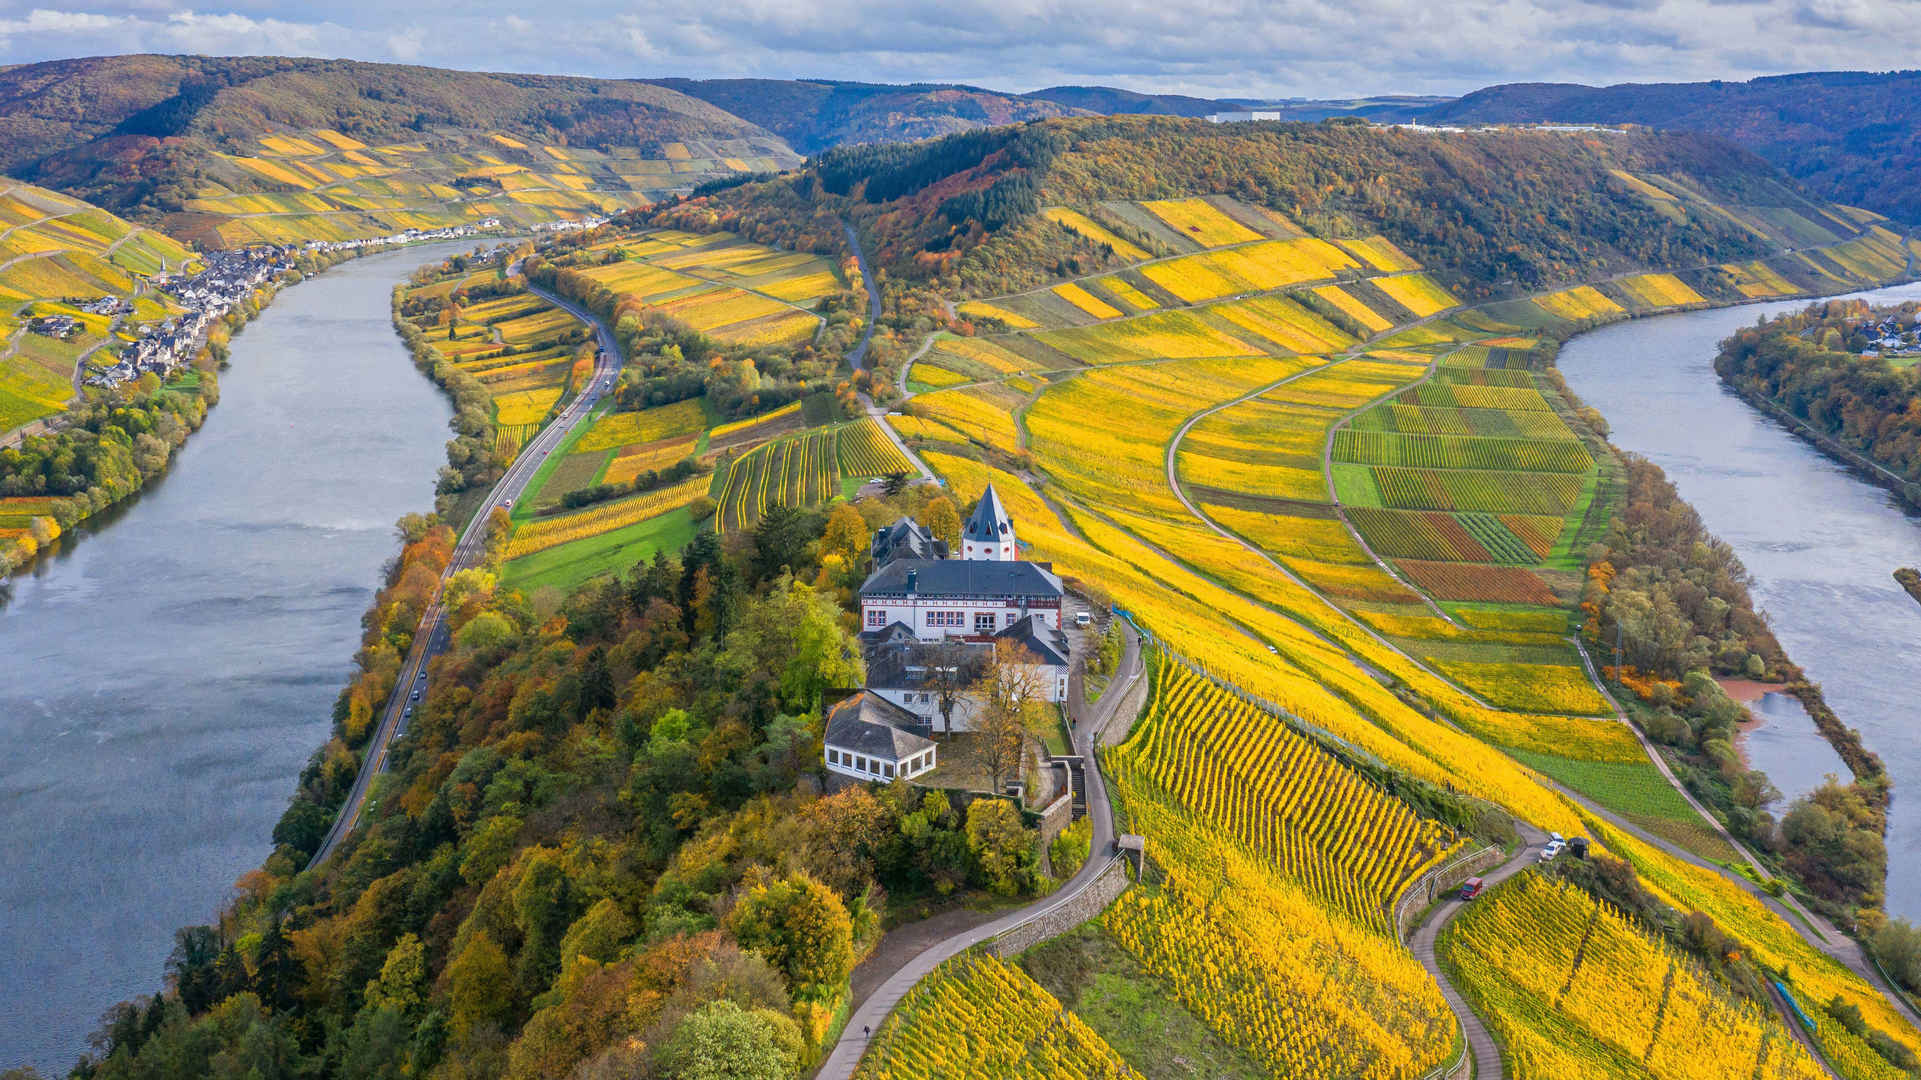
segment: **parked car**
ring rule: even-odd
[[[1459,891],[1459,900],[1468,901],[1475,899],[1484,890],[1484,880],[1478,877],[1472,877],[1463,882]]]
[[[1538,860],[1543,863],[1550,861],[1559,855],[1565,846],[1563,841],[1556,839],[1550,841],[1543,849]]]
[[[1089,626],[1092,621],[1091,613],[1085,611],[1081,611],[1076,613],[1074,620],[1075,626],[1083,628]]]

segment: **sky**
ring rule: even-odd
[[[620,77],[808,77],[890,82],[964,82],[1019,92],[1064,83],[1101,83],[1148,91],[1253,97],[1347,97],[1380,93],[1452,94],[1508,81],[1684,81],[1812,70],[1914,67],[1921,52],[1921,24],[1913,0],[1344,0],[1332,3],[1250,0],[735,0],[717,4],[652,0],[584,0],[537,6],[493,0],[342,0],[311,6],[248,0],[215,8],[157,0],[73,0],[65,7],[0,0],[0,64],[128,52],[330,56],[470,69]]]

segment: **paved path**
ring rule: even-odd
[[[1498,1043],[1481,1019],[1452,984],[1437,962],[1436,949],[1439,932],[1471,903],[1460,900],[1457,892],[1445,899],[1414,932],[1407,942],[1408,947],[1436,983],[1444,999],[1458,1021],[1474,1061],[1473,1077],[1477,1080],[1503,1080],[1504,1067]],[[1488,889],[1534,865],[1546,839],[1545,835],[1531,826],[1518,824],[1522,841],[1519,849],[1504,863],[1480,876]]]
[[[851,225],[843,223],[847,242],[855,257],[868,297],[868,318],[862,336],[846,357],[851,370],[858,372],[864,369],[869,346],[882,309],[880,288],[871,273],[856,231]],[[884,419],[887,411],[876,404],[868,393],[858,392],[858,400],[867,413],[908,462],[918,470],[921,479],[930,483],[938,483],[937,477],[921,458],[907,445]],[[922,351],[933,342],[931,336]],[[902,371],[908,366],[903,364]]]
[[[1075,750],[1086,760],[1087,807],[1093,830],[1090,858],[1074,876],[1053,894],[987,923],[943,939],[908,960],[853,1009],[839,1042],[816,1074],[816,1080],[850,1080],[872,1037],[902,998],[940,963],[1031,919],[1037,918],[1075,899],[1119,857],[1114,852],[1114,823],[1111,804],[1093,752],[1095,742],[1124,710],[1121,703],[1130,701],[1137,711],[1146,687],[1138,637],[1128,626],[1126,648],[1116,674],[1093,707],[1082,707],[1078,696],[1070,698]],[[1127,715],[1122,729],[1131,726],[1134,717]]]
[[[363,757],[363,764],[331,830],[309,863],[309,868],[324,864],[359,823],[373,780],[385,769],[391,742],[405,733],[406,711],[416,689],[424,696],[430,661],[448,648],[450,636],[440,598],[440,589],[455,572],[477,565],[484,556],[490,510],[519,498],[547,457],[588,417],[612,384],[622,365],[618,344],[609,328],[585,309],[529,283],[528,289],[595,328],[601,351],[591,382],[556,419],[546,425],[523,449],[495,486],[461,535],[419,625],[401,672]]]

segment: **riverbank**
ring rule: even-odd
[[[444,396],[411,368],[385,311],[392,286],[416,265],[472,246],[452,243],[353,259],[286,291],[235,342],[222,403],[158,478],[11,580],[12,601],[0,611],[0,866],[0,957],[0,1071],[24,1063],[61,1076],[83,1049],[102,1009],[158,987],[176,928],[205,921],[231,900],[234,880],[263,863],[299,778],[330,735],[332,710],[352,672],[364,614],[396,547],[394,520],[430,506],[451,412]]]
[[[123,404],[155,401],[153,390],[196,399],[196,404],[185,411],[171,410],[184,424],[184,429],[148,445],[145,455],[136,451],[128,456],[138,479],[94,485],[71,495],[32,498],[36,505],[9,510],[9,499],[0,496],[0,585],[12,576],[29,570],[41,558],[65,550],[75,529],[146,490],[164,475],[220,397],[218,374],[228,369],[233,339],[265,312],[282,292],[352,260],[402,253],[434,244],[465,243],[467,236],[455,241],[428,239],[402,244],[302,250],[294,268],[262,285],[243,301],[232,306],[206,329],[184,371],[144,392],[139,386],[104,391],[98,399]],[[69,422],[50,424],[45,433],[23,441],[21,449],[29,453],[42,444],[59,448],[84,433],[98,439],[106,435]],[[93,408],[93,403],[64,415],[69,418]],[[137,430],[125,435],[148,434]]]
[[[1880,489],[1854,483],[1863,477],[1794,434],[1771,413],[1757,409],[1715,378],[1711,365],[1720,340],[1756,317],[1743,306],[1620,323],[1571,340],[1559,351],[1558,367],[1571,389],[1607,419],[1612,444],[1648,456],[1663,470],[1713,534],[1729,545],[1749,571],[1754,601],[1796,669],[1778,690],[1797,699],[1813,721],[1797,736],[1792,713],[1777,709],[1747,750],[1756,769],[1785,778],[1810,769],[1810,743],[1843,756],[1851,772],[1868,772],[1886,810],[1886,840],[1889,852],[1885,906],[1891,915],[1921,915],[1921,874],[1914,869],[1914,856],[1921,853],[1921,813],[1907,801],[1886,799],[1890,785],[1921,770],[1921,742],[1899,719],[1906,709],[1898,689],[1921,672],[1895,644],[1913,633],[1913,603],[1888,576],[1921,539],[1921,528]],[[1804,306],[1805,297],[1762,305],[1768,314]],[[1875,290],[1873,296],[1912,296],[1921,289],[1906,285]],[[1860,730],[1853,732],[1839,718],[1846,715]]]

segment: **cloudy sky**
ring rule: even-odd
[[[249,0],[205,8],[161,0],[74,0],[67,6],[0,0],[0,64],[121,52],[316,55],[466,68],[608,76],[720,76],[817,77],[887,81],[961,81],[1014,90],[1097,82],[1149,90],[1228,96],[1346,96],[1387,92],[1455,93],[1502,80],[1606,82],[1730,78],[1803,70],[1915,67],[1921,29],[1914,0],[1344,0],[1322,3],[1250,0],[732,0],[720,3],[593,0],[534,6],[486,0],[345,0],[314,7]]]

